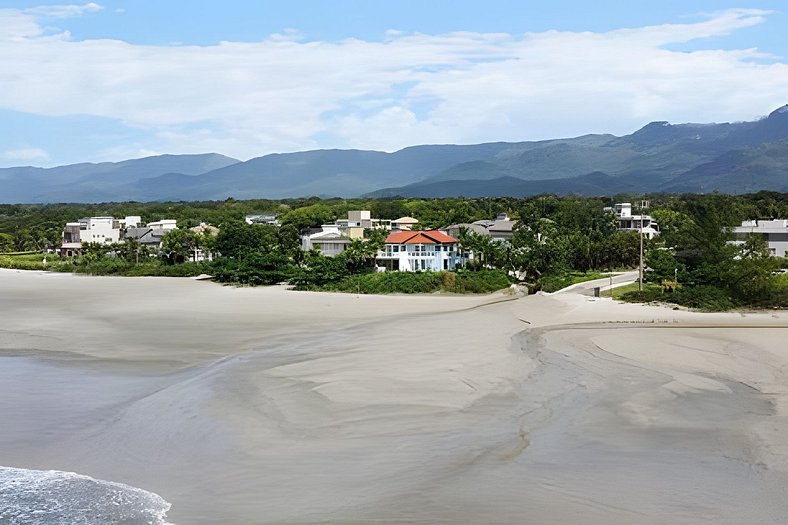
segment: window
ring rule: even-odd
[[[393,252],[399,252],[399,245],[395,245],[394,247],[393,245]]]

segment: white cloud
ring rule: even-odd
[[[21,148],[19,149],[9,150],[2,152],[2,159],[13,162],[44,162],[49,160],[50,156],[44,149],[38,148]]]
[[[79,16],[91,12],[97,12],[103,10],[102,5],[91,2],[86,4],[78,5],[71,4],[67,5],[45,5],[24,9],[23,12],[24,13],[39,17],[58,18],[67,18]]]
[[[737,9],[714,14],[698,22],[622,29],[603,33],[551,31],[518,35],[463,32],[439,35],[388,33],[382,43],[350,39],[337,42],[306,41],[293,29],[259,42],[224,42],[209,46],[141,46],[113,40],[72,41],[65,35],[46,36],[32,14],[16,10],[0,10],[0,60],[6,73],[0,73],[0,108],[49,116],[87,115],[111,118],[151,132],[152,143],[141,146],[174,153],[216,151],[241,158],[277,151],[289,151],[321,147],[353,147],[391,150],[413,144],[541,139],[595,132],[629,133],[650,120],[693,121],[748,120],[784,104],[788,86],[788,66],[781,62],[763,63],[757,49],[672,51],[663,46],[721,35],[764,22],[769,12]]]

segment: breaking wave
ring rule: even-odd
[[[166,525],[166,514],[171,505],[158,495],[141,489],[119,483],[100,480],[71,472],[30,470],[5,467],[0,467],[0,523],[20,525]]]

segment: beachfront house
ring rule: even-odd
[[[162,220],[149,223],[145,226],[139,227],[127,228],[123,233],[121,240],[123,243],[127,239],[136,239],[141,246],[145,247],[153,253],[157,253],[161,249],[163,236],[168,232],[177,228],[177,221],[173,219],[162,219]]]
[[[464,265],[466,261],[460,252],[457,239],[437,230],[421,231],[420,230],[391,232],[386,239],[384,247],[378,254],[376,258],[377,265],[389,271],[430,271],[453,270]]]
[[[773,256],[784,257],[788,254],[788,220],[784,219],[774,220],[767,220],[760,219],[743,221],[740,227],[734,227],[734,243],[739,244],[743,243],[748,235],[757,235],[762,237],[766,241],[769,251]]]
[[[301,250],[306,251],[316,248],[325,256],[335,256],[345,251],[349,243],[355,239],[364,240],[366,229],[380,229],[389,230],[391,226],[390,221],[371,218],[371,211],[363,210],[349,211],[346,219],[340,219],[332,224],[325,224],[318,228],[306,229],[301,232]]]
[[[313,249],[318,249],[323,255],[331,257],[335,256],[345,251],[351,240],[341,232],[337,224],[326,224],[318,228],[308,229],[301,231],[301,249],[304,251],[309,251]]]
[[[77,221],[66,223],[63,230],[61,238],[60,254],[69,257],[83,255],[83,245],[89,243],[109,244],[121,242],[122,233],[126,228],[138,225],[142,221],[140,216],[128,216],[123,219],[115,219],[111,217],[90,217],[82,218]]]
[[[659,234],[659,227],[656,221],[649,215],[641,213],[636,215],[632,213],[632,203],[617,203],[612,207],[606,207],[603,211],[615,213],[617,224],[617,230],[622,231],[633,231],[640,232],[650,240]]]

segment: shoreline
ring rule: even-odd
[[[788,450],[780,438],[788,431],[788,349],[783,349],[786,312],[703,313],[600,300],[571,292],[491,301],[501,294],[390,296],[317,292],[289,293],[280,287],[250,288],[207,286],[192,279],[57,279],[0,272],[0,415],[11,431],[0,437],[0,465],[72,471],[153,491],[172,504],[168,519],[175,523],[308,523],[457,521],[519,523],[525,515],[534,521],[693,523],[698,521],[779,523],[770,517],[788,515]]]

